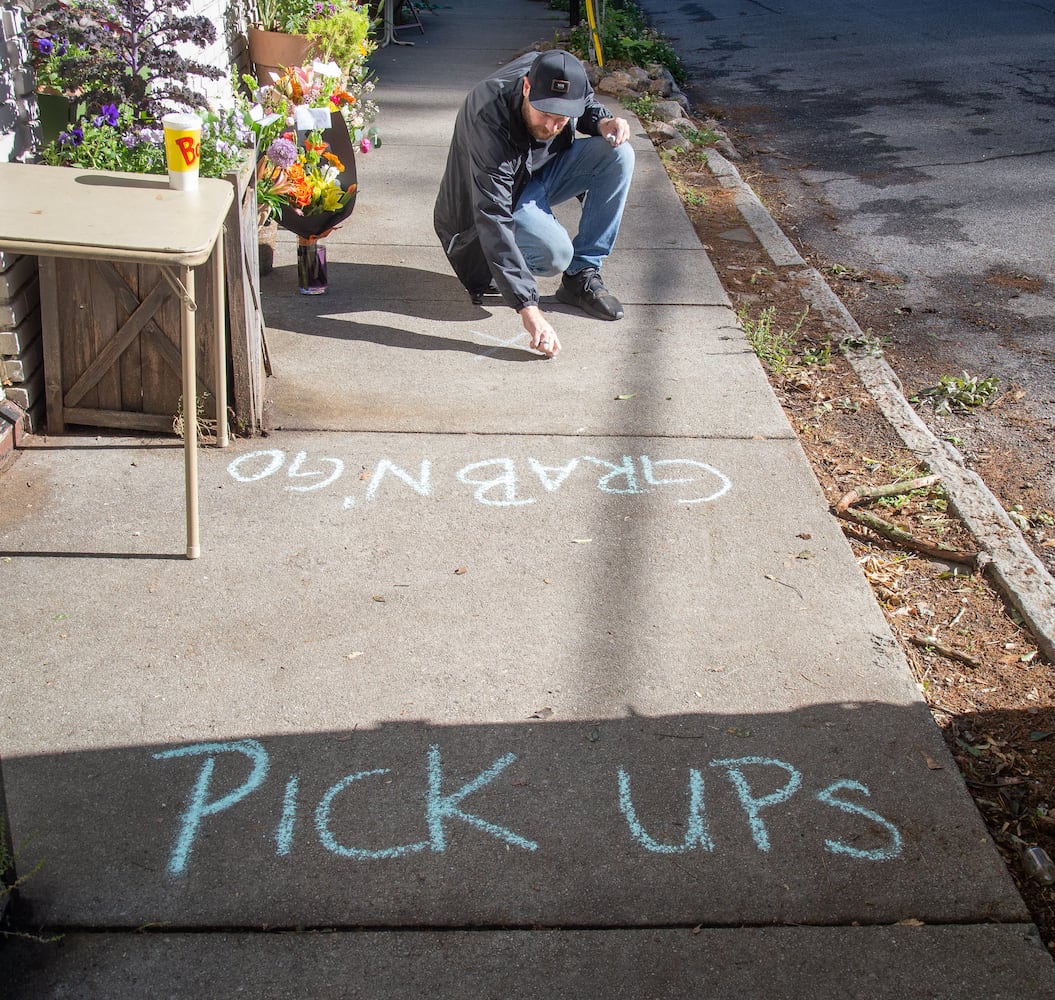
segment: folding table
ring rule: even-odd
[[[201,179],[197,191],[175,191],[169,187],[167,177],[0,162],[0,249],[38,256],[43,274],[60,257],[112,263],[142,263],[158,265],[159,285],[166,282],[170,289],[157,288],[141,296],[138,306],[171,292],[181,301],[181,343],[186,529],[186,553],[188,560],[200,557],[197,460],[196,307],[193,268],[211,260],[216,287],[214,316],[217,443],[220,448],[228,445],[223,240],[223,223],[235,192],[230,182],[217,179]],[[64,426],[61,365],[61,340],[56,325],[55,282],[42,282],[42,330],[45,352],[45,385],[49,431],[60,434]],[[144,319],[133,311],[126,326]]]

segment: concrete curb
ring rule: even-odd
[[[1055,582],[993,494],[978,475],[967,468],[958,450],[934,436],[905,397],[896,374],[883,358],[850,352],[846,357],[883,414],[908,448],[936,474],[940,475],[951,503],[987,557],[985,565],[994,583],[1023,619],[1036,638],[1039,649],[1048,660],[1055,661]],[[714,150],[707,150],[707,164],[722,187],[735,191],[735,201],[744,219],[777,267],[802,266],[797,276],[805,280],[803,298],[849,338],[863,341],[864,333],[821,274],[806,263],[731,162]]]
[[[806,262],[780,228],[750,187],[743,180],[737,168],[717,151],[707,149],[707,165],[721,186],[734,192],[734,201],[745,221],[754,233],[776,266],[795,266],[806,267]]]

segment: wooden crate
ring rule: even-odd
[[[57,329],[61,354],[44,360],[61,369],[62,413],[48,413],[49,427],[58,428],[70,424],[171,433],[181,397],[180,302],[178,295],[159,267],[62,258],[40,260],[43,318]],[[224,234],[227,309],[228,395],[234,431],[248,436],[260,431],[263,411],[263,319],[260,307],[254,164],[248,159],[240,170],[227,177],[236,189]],[[204,417],[215,419],[214,348],[213,310],[217,291],[211,264],[195,268],[198,393],[204,395]]]

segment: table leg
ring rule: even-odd
[[[385,47],[390,44],[394,44],[408,46],[413,46],[414,42],[402,41],[396,38],[394,21],[395,17],[395,9],[402,0],[383,0],[384,6],[384,34],[379,47]]]
[[[225,282],[224,239],[222,233],[217,239],[213,254],[213,274],[216,291],[216,302],[214,318],[216,352],[215,369],[216,413],[217,425],[217,447],[226,448],[229,443],[229,430],[227,416],[226,317],[225,304]]]
[[[197,559],[200,555],[198,494],[196,359],[196,338],[194,269],[185,265],[180,267],[180,276],[186,294],[181,296],[182,373],[183,387],[183,418],[187,559]]]

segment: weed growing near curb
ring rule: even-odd
[[[839,343],[839,348],[844,356],[854,355],[863,356],[882,357],[886,346],[889,342],[889,338],[881,338],[874,335],[869,331],[864,331],[860,337],[852,336],[846,336]]]
[[[656,118],[656,106],[660,100],[656,95],[649,93],[645,93],[625,102],[626,108],[643,121],[654,121]]]
[[[953,412],[967,413],[976,407],[988,404],[996,393],[999,380],[995,375],[983,378],[963,372],[961,376],[944,375],[940,377],[938,385],[923,390],[911,398],[911,402],[917,405],[927,402],[932,404],[936,414],[947,415]]]
[[[737,314],[751,347],[762,362],[774,375],[783,376],[794,369],[797,355],[797,336],[808,313],[808,308],[804,311],[790,331],[774,327],[775,308],[768,305],[760,311],[756,319],[751,318],[746,309],[740,309]],[[800,360],[801,364],[808,365],[815,362],[805,360],[805,355]],[[816,358],[815,348],[810,354]]]

